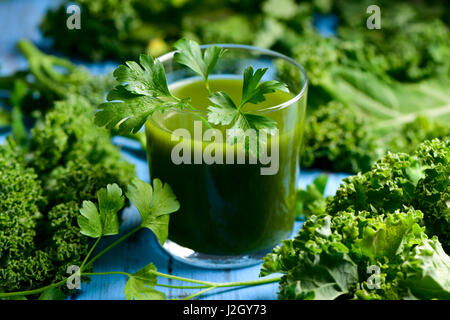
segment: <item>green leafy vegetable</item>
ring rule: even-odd
[[[271,80],[263,82],[260,82],[264,74],[267,72],[268,68],[260,69],[254,71],[252,66],[250,66],[245,69],[244,74],[244,78],[242,96],[239,108],[248,103],[257,104],[265,100],[264,95],[279,90],[279,91],[290,92],[285,84],[275,80]]]
[[[12,133],[14,138],[19,145],[25,145],[27,138],[27,134],[26,129],[24,124],[23,113],[21,107],[22,102],[26,95],[28,90],[26,83],[21,80],[15,80],[14,87],[10,97],[11,104],[13,107],[11,114],[11,121]]]
[[[209,100],[215,105],[208,107],[208,121],[214,124],[227,125],[231,124],[231,128],[227,132],[227,140],[232,143],[244,142],[246,149],[250,151],[252,155],[257,155],[262,146],[258,145],[258,136],[261,130],[269,134],[274,135],[278,126],[275,121],[265,116],[243,112],[243,106],[247,103],[257,104],[265,100],[264,95],[279,90],[288,92],[287,86],[283,83],[274,80],[259,82],[268,69],[258,69],[254,72],[252,67],[250,66],[245,69],[242,96],[239,106],[236,106],[230,97],[224,92],[215,92],[209,96]],[[248,129],[252,129],[256,130],[256,135],[250,136],[247,141],[242,141],[246,137],[245,133]]]
[[[80,210],[81,215],[78,218],[78,223],[80,227],[80,232],[88,237],[98,238],[105,235],[114,235],[119,233],[119,226],[118,213],[124,205],[124,198],[122,195],[122,191],[117,184],[111,184],[104,188],[100,189],[97,193],[99,208],[91,201],[84,201],[83,206]]]
[[[188,67],[201,76],[207,84],[209,75],[212,71],[216,65],[221,56],[224,54],[225,50],[216,46],[211,46],[205,49],[202,57],[202,55],[200,47],[198,43],[194,41],[185,39],[179,39],[173,46],[180,51],[176,52],[174,57],[177,62],[184,65]],[[208,90],[209,88],[208,84],[207,86]]]
[[[133,61],[126,61],[127,66],[121,65],[115,70],[113,74],[119,83],[126,83],[125,87],[127,91],[135,94],[156,97],[171,97],[167,84],[164,68],[161,62],[152,58],[150,55],[141,54],[139,58],[140,65]]]
[[[59,288],[49,288],[41,293],[38,299],[39,300],[63,300],[65,299],[65,295],[63,291]]]
[[[95,123],[108,129],[117,128],[119,134],[125,135],[138,132],[150,116],[157,111],[163,112],[171,108],[187,109],[196,110],[194,106],[189,104],[189,98],[183,99],[178,99],[170,93],[162,63],[148,55],[140,55],[140,65],[132,61],[128,61],[126,66],[120,66],[114,71],[114,75],[120,84],[110,91],[107,97],[108,102],[101,104],[95,116]],[[260,82],[267,69],[258,69],[254,72],[251,66],[245,69],[241,102],[237,107],[230,97],[224,92],[211,92],[208,81],[209,75],[225,51],[221,48],[211,46],[205,49],[203,56],[199,44],[192,40],[181,39],[174,45],[178,50],[175,54],[175,60],[202,76],[209,94],[209,99],[215,105],[209,107],[208,122],[201,115],[195,114],[210,127],[210,123],[218,125],[231,125],[228,135],[228,141],[233,144],[242,141],[246,136],[245,131],[249,129],[262,130],[270,134],[275,134],[276,122],[265,116],[243,112],[242,108],[247,103],[257,104],[265,100],[265,95],[279,90],[289,92],[285,84],[275,80]],[[246,150],[250,150],[251,154],[258,154],[262,146],[257,142],[258,133],[244,141]]]
[[[169,185],[165,184],[165,185],[158,179],[153,179],[153,187],[150,185],[136,178],[131,183],[128,187],[126,195],[137,208],[142,218],[141,226],[152,230],[162,244],[164,243],[167,238],[168,234],[169,214],[178,211],[180,205],[178,202]]]
[[[151,263],[150,264],[139,270],[129,277],[124,289],[125,296],[127,300],[165,300],[166,298],[165,294],[161,292],[154,289],[154,287],[157,283],[157,277],[151,272],[156,271],[156,267]]]
[[[314,179],[313,183],[307,186],[306,190],[299,189],[297,192],[297,204],[296,217],[308,217],[314,215],[319,215],[325,213],[327,203],[326,198],[324,195],[326,185],[328,180],[328,176],[324,174],[321,174]]]
[[[449,296],[448,269],[449,258],[447,254],[449,229],[448,218],[448,192],[450,177],[448,161],[450,153],[449,140],[436,140],[424,142],[414,154],[389,154],[374,164],[370,171],[347,178],[334,197],[329,198],[325,212],[310,216],[294,239],[285,241],[265,258],[261,274],[280,272],[285,274],[280,282],[279,295],[280,299],[323,299],[338,298],[375,299],[441,299]]]

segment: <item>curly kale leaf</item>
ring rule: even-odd
[[[448,139],[423,142],[415,154],[389,154],[374,164],[370,171],[345,179],[335,196],[329,200],[324,214],[310,216],[294,239],[284,241],[282,246],[275,249],[264,260],[262,275],[280,271],[286,274],[280,282],[279,297],[285,299],[355,298],[360,299],[449,299],[448,271],[449,257],[445,251],[448,246],[449,225],[448,220],[449,157],[450,151]],[[353,267],[353,263],[357,267],[356,277]],[[314,270],[320,270],[320,274],[314,274]]]
[[[421,299],[441,299],[446,300],[450,299],[450,257],[444,251],[439,241],[435,237],[432,239],[428,239],[413,249],[406,260],[401,267],[404,277],[400,284],[410,289],[411,294],[416,298]]]
[[[327,199],[324,195],[325,190],[328,179],[328,176],[324,174],[321,174],[314,179],[313,183],[307,186],[306,190],[301,189],[297,190],[297,203],[296,216],[297,218],[304,217],[308,217],[314,215],[319,215],[325,213],[327,203]]]
[[[408,287],[401,284],[405,280],[428,298],[438,298],[449,294],[447,287],[438,287],[435,291],[419,287],[424,278],[418,278],[404,271],[408,262],[416,247],[424,244],[427,237],[420,225],[423,214],[413,209],[401,210],[381,215],[375,210],[356,213],[350,209],[334,216],[324,215],[310,217],[293,240],[287,240],[264,259],[262,275],[274,272],[281,272],[287,274],[280,280],[279,299],[325,299],[348,298],[371,299],[395,299],[410,298]],[[415,267],[417,271],[427,266],[428,262],[423,259],[417,259]],[[435,262],[444,266],[448,258],[445,253],[436,258]],[[380,271],[376,275],[376,281],[370,278],[372,268]],[[441,285],[447,280],[439,280]]]
[[[46,203],[40,183],[37,176],[32,169],[26,168],[23,162],[23,155],[12,140],[8,139],[6,143],[0,147],[0,291],[8,291],[19,290],[23,288],[36,288],[50,278],[53,266],[47,254],[41,250],[37,250],[36,245],[38,233],[37,229],[43,218],[42,209]]]
[[[406,206],[412,206],[424,213],[424,220],[429,236],[437,235],[443,244],[444,249],[448,250],[450,224],[448,223],[450,214],[449,205],[449,181],[450,173],[449,168],[450,148],[448,139],[440,140],[436,139],[431,141],[427,141],[420,145],[416,153],[412,155],[388,153],[384,158],[375,163],[370,171],[345,179],[343,184],[338,190],[327,206],[327,212],[333,215],[350,208],[356,211],[365,210],[373,207],[381,213],[402,208]]]
[[[55,269],[52,281],[64,280],[67,276],[67,268],[72,265],[80,265],[89,250],[90,239],[80,233],[80,229],[77,223],[77,220],[80,214],[81,203],[74,201],[68,201],[54,206],[47,212],[47,223],[48,227],[47,234],[48,239],[45,243],[46,247],[45,251],[47,252]]]
[[[422,144],[417,151],[417,156],[425,164],[424,177],[418,183],[414,191],[414,197],[411,203],[414,207],[423,211],[425,215],[424,220],[428,234],[437,236],[446,252],[450,252],[450,139],[440,140],[435,139],[431,141],[427,141]]]
[[[94,112],[92,106],[84,99],[78,96],[73,96],[66,100],[56,103],[54,110],[47,114],[45,118],[37,123],[31,134],[27,157],[27,161],[42,177],[44,181],[43,186],[50,201],[56,203],[73,200],[75,201],[94,200],[98,190],[110,183],[116,183],[123,189],[135,175],[134,167],[123,160],[117,148],[110,143],[110,135],[107,131],[94,125],[92,117]]]
[[[368,171],[376,159],[380,156],[381,150],[376,138],[368,128],[368,123],[343,104],[335,102],[332,102],[321,107],[310,115],[305,123],[305,128],[303,144],[303,151],[301,155],[301,165],[305,167],[312,167],[341,172],[356,173],[360,171],[364,172]]]

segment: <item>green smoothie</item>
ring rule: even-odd
[[[171,158],[172,149],[180,142],[172,141],[172,132],[179,128],[188,129],[194,137],[194,121],[199,121],[199,117],[188,112],[172,111],[154,114],[146,125],[148,158],[151,177],[160,179],[171,186],[181,205],[180,211],[172,214],[169,229],[169,239],[181,245],[202,253],[223,255],[249,253],[269,249],[291,235],[294,221],[296,206],[296,194],[295,185],[298,167],[305,112],[305,97],[293,104],[263,114],[276,121],[279,131],[279,142],[269,140],[267,146],[270,151],[272,143],[278,143],[279,155],[278,173],[271,175],[261,175],[261,168],[269,165],[260,163],[254,164],[174,164]],[[203,81],[181,81],[170,86],[171,92],[179,98],[191,97],[191,105],[200,110],[205,110],[211,104]],[[242,80],[234,79],[210,79],[210,87],[212,91],[226,91],[235,102],[239,103],[242,92]],[[293,96],[284,92],[266,94],[266,100],[258,105],[246,104],[246,111],[261,112],[290,100]],[[193,148],[205,148],[209,143],[203,142]],[[203,123],[203,130],[209,129]]]

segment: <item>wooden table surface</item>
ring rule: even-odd
[[[261,265],[231,270],[210,270],[192,267],[175,261],[162,250],[150,230],[143,230],[118,246],[98,261],[94,267],[94,272],[115,271],[124,271],[132,273],[151,262],[155,264],[159,271],[179,276],[202,280],[220,282],[241,281],[257,279]],[[59,1],[45,0],[8,0],[0,1],[0,74],[4,75],[26,67],[26,62],[15,49],[16,42],[22,38],[27,38],[38,44],[45,44],[45,40],[41,36],[37,27],[42,16],[49,7],[57,5]],[[94,276],[89,284],[83,283],[80,292],[70,299],[124,299],[123,290],[127,279],[122,276]],[[256,287],[251,287],[240,289],[226,289],[216,290],[200,297],[202,299],[275,299],[278,285],[274,283]],[[139,224],[139,215],[135,207],[129,207],[124,213],[121,233]],[[149,182],[148,170],[145,160],[134,157],[132,154],[124,152],[124,156],[130,161],[136,164],[139,178]],[[327,195],[333,195],[341,181],[348,174],[330,174],[326,190]],[[303,170],[299,178],[299,186],[304,188],[321,172],[317,170]],[[93,72],[102,72],[115,66],[118,63],[111,62],[103,64],[87,65]],[[170,299],[193,291],[177,289],[163,289]],[[119,144],[130,143],[122,139],[116,139],[115,143]],[[294,232],[299,229],[302,224],[296,223]],[[171,284],[166,279],[162,279],[161,283]],[[115,238],[108,240],[102,240],[104,245]],[[4,134],[0,139],[0,143],[4,141]]]

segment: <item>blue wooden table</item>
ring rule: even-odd
[[[230,270],[208,270],[189,266],[175,261],[162,250],[150,230],[142,230],[137,234],[121,244],[96,262],[94,272],[115,271],[124,271],[132,273],[151,262],[155,264],[159,271],[179,276],[214,282],[230,282],[257,279],[260,269],[259,265],[245,268]],[[26,62],[19,54],[15,48],[16,42],[23,37],[41,44],[46,41],[40,35],[37,27],[43,14],[49,7],[57,5],[59,1],[51,0],[7,0],[0,2],[0,74],[4,75],[26,67]],[[124,299],[123,290],[127,279],[121,275],[93,277],[91,282],[87,284],[83,283],[80,292],[70,298],[74,299]],[[227,289],[215,290],[199,298],[204,299],[276,299],[277,283],[262,285],[257,288]],[[128,230],[139,224],[139,215],[135,207],[129,207],[124,213],[121,232]],[[129,153],[123,152],[124,156],[136,165],[139,178],[148,182],[149,178],[148,169],[145,160],[137,158]],[[348,174],[330,174],[326,190],[327,195],[333,195],[341,181]],[[316,170],[303,170],[299,178],[299,187],[305,188],[321,172]],[[97,73],[113,68],[117,63],[111,63],[87,65],[90,70]],[[178,297],[192,292],[182,289],[165,289],[168,298]],[[118,138],[113,141],[118,145],[131,143],[123,139]],[[115,239],[104,240],[100,248]],[[160,283],[171,284],[167,279],[160,279]],[[301,224],[296,222],[294,233],[300,228]],[[4,142],[5,134],[0,139],[0,143]],[[329,33],[325,25],[324,33]]]

